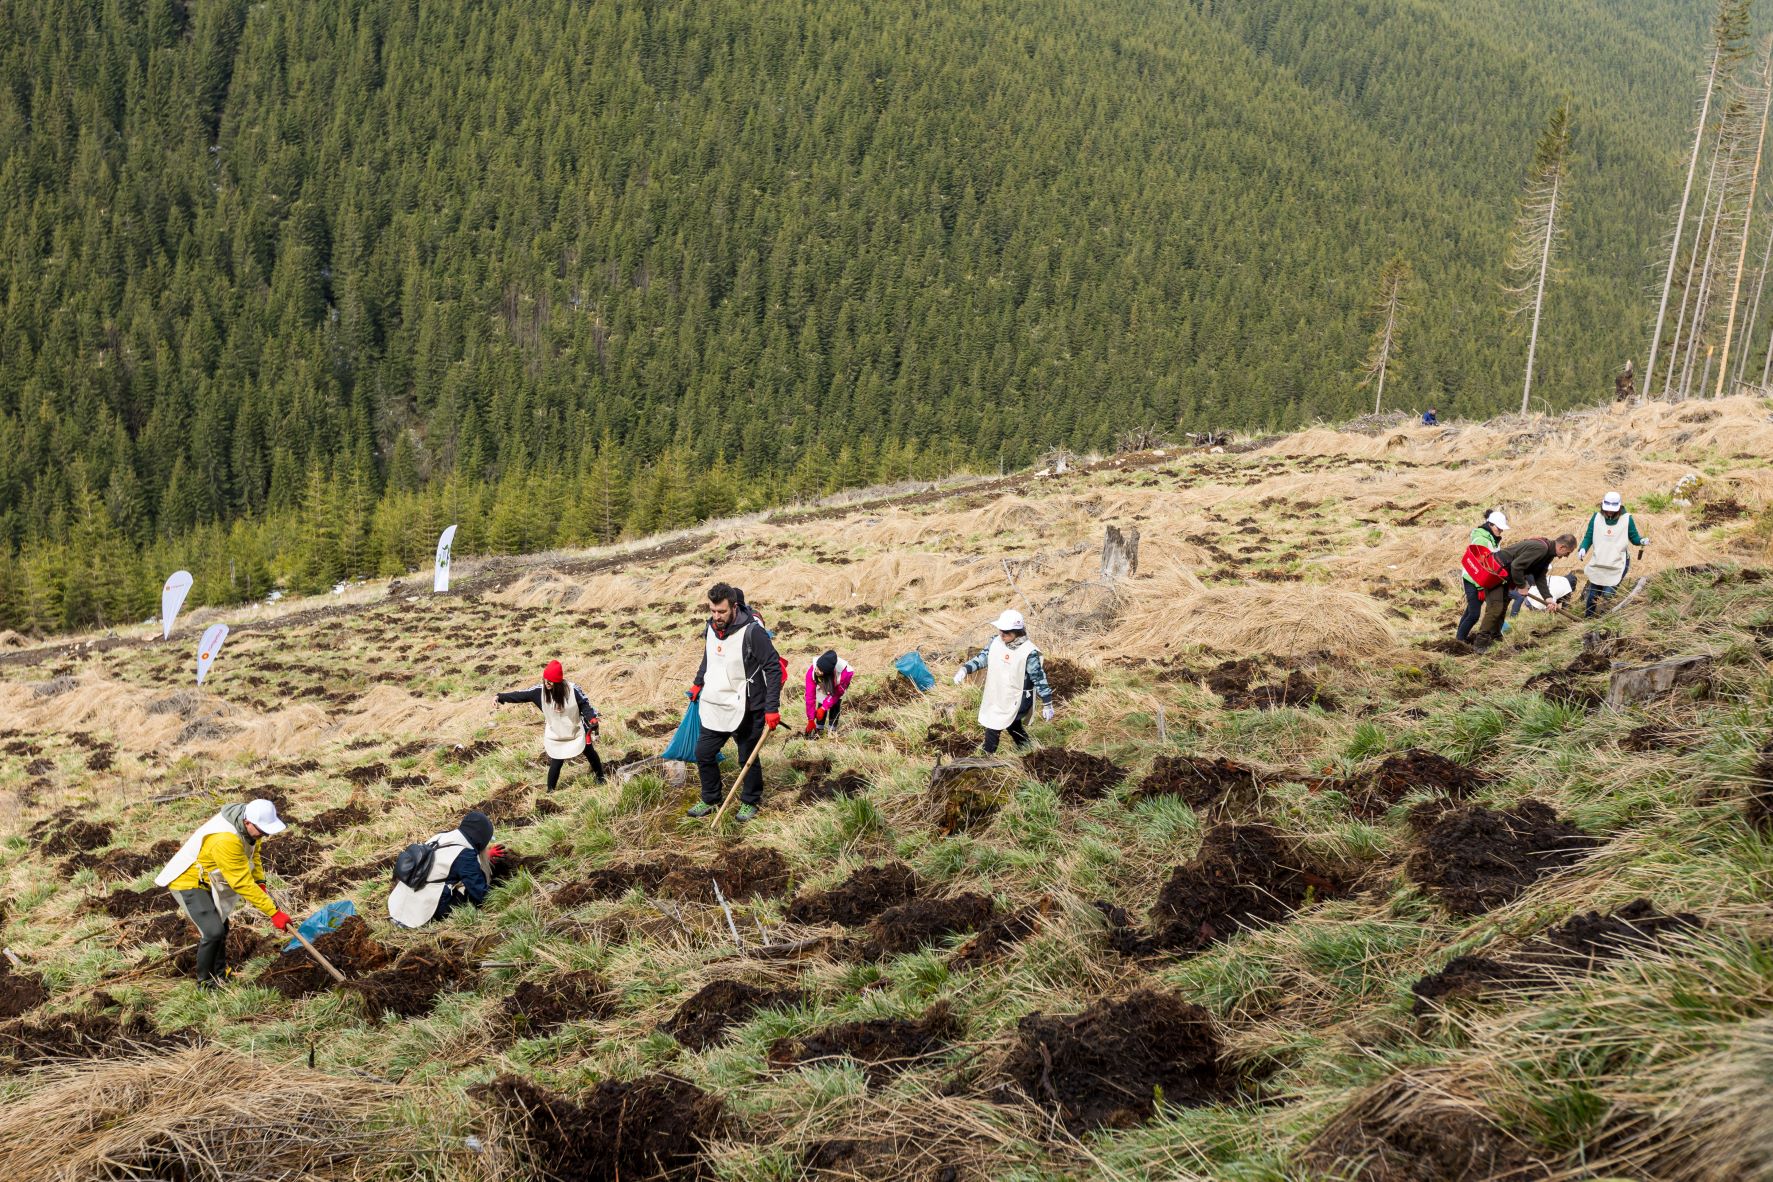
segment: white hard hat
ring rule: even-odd
[[[1505,514],[1502,510],[1498,509],[1490,512],[1485,518],[1485,522],[1505,532],[1510,528]]]
[[[993,627],[1000,631],[1024,631],[1026,627],[1024,619],[1020,612],[1013,609],[1007,609],[993,622]]]
[[[248,803],[243,813],[243,820],[254,825],[266,835],[274,835],[286,829],[285,823],[279,819],[275,806],[271,801],[264,799],[256,799]]]
[[[1622,507],[1622,498],[1620,493],[1616,491],[1608,491],[1601,501],[1601,510],[1609,512],[1619,511]]]

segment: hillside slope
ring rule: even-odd
[[[398,584],[236,613],[192,612],[168,643],[149,627],[7,652],[0,660],[0,934],[21,964],[0,979],[0,1163],[20,1179],[43,1177],[45,1114],[72,1114],[57,1165],[108,1158],[163,1172],[173,1105],[271,1070],[278,1081],[207,1124],[206,1153],[323,1176],[497,1178],[649,1176],[662,1167],[724,1179],[1225,1178],[1753,1177],[1773,1166],[1763,1076],[1773,1007],[1769,552],[1773,435],[1766,402],[1739,399],[1435,429],[1315,430],[1246,450],[1133,452],[1090,465],[741,520],[624,549],[461,564],[449,596]],[[830,644],[862,671],[837,738],[771,740],[764,814],[716,834],[681,817],[692,791],[649,763],[676,725],[698,654],[700,592],[718,576],[743,585],[799,671]],[[147,882],[174,844],[225,801],[271,795],[293,824],[265,847],[273,885],[298,913],[349,897],[369,924],[332,951],[362,983],[337,991],[242,922],[234,986],[209,996],[174,961],[188,927]],[[1450,647],[1456,557],[1480,508],[1503,503],[1521,536],[1579,529],[1596,491],[1621,485],[1651,538],[1641,593],[1593,625],[1529,614],[1484,658]],[[911,693],[888,662],[918,647],[941,679],[1009,604],[1024,603],[1058,689],[1059,714],[1001,773],[1004,798],[949,804],[929,790],[932,768],[971,742],[977,687]],[[474,806],[490,812],[517,861],[480,910],[413,933],[384,920],[389,859]],[[543,792],[534,715],[490,703],[557,656],[603,712],[607,786],[575,773]],[[1697,653],[1714,659],[1707,681],[1617,711],[1602,704],[1610,667]],[[1141,571],[1112,593],[1094,581],[1104,527],[1142,530]],[[226,617],[236,629],[201,691],[189,679],[196,631]],[[294,1113],[328,1134],[265,1144],[260,1131]],[[125,1066],[126,1042],[164,1045],[145,1063]],[[1694,472],[1704,480],[1689,506],[1667,492]]]
[[[835,487],[1031,461],[1049,448],[1102,449],[1129,427],[1291,427],[1365,406],[1352,377],[1367,345],[1366,311],[1387,257],[1403,253],[1422,280],[1392,399],[1480,416],[1510,406],[1525,352],[1499,313],[1504,237],[1537,130],[1562,95],[1573,95],[1577,133],[1570,249],[1543,328],[1541,396],[1558,408],[1598,398],[1647,336],[1647,278],[1676,188],[1704,5],[1398,0],[1352,7],[1306,0],[1159,5],[1038,0],[954,9],[714,0],[604,4],[120,5],[32,0],[0,13],[0,305],[0,534],[26,561],[0,563],[0,622],[45,629],[140,617],[159,582],[135,567],[200,566],[227,552],[302,591],[382,568],[468,493],[497,490],[506,550],[605,542]],[[540,477],[562,478],[598,510],[524,520]],[[202,602],[243,597],[248,579],[201,576]],[[316,516],[348,535],[327,549]]]

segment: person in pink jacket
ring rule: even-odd
[[[810,736],[835,728],[841,709],[842,698],[852,681],[854,670],[832,650],[827,650],[806,670],[805,681],[806,734]]]

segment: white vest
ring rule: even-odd
[[[459,851],[472,845],[459,829],[435,835],[431,840],[438,846],[426,886],[415,890],[402,882],[396,881],[389,895],[388,906],[391,920],[400,927],[415,928],[428,923],[435,915],[438,903],[446,887],[446,881]],[[491,879],[490,862],[482,851],[478,856],[483,874]]]
[[[1584,571],[1591,584],[1602,587],[1616,587],[1623,578],[1628,561],[1628,552],[1632,518],[1628,512],[1621,512],[1616,523],[1609,525],[1602,514],[1596,513],[1592,520],[1592,535],[1588,558]]]
[[[699,718],[703,727],[719,733],[733,733],[739,729],[744,719],[749,686],[744,665],[744,637],[754,623],[749,622],[721,639],[710,626],[706,632],[706,665],[702,690],[698,697]]]
[[[154,880],[155,886],[168,887],[198,860],[204,840],[210,835],[227,834],[246,844],[235,827],[222,813],[218,813],[192,834]],[[211,873],[206,880],[216,909],[221,918],[227,919],[244,901],[219,874]],[[252,852],[248,847],[247,853],[249,860]]]
[[[547,685],[542,686],[541,709],[544,720],[544,745],[547,755],[552,759],[568,760],[577,758],[585,749],[584,725],[577,702],[578,687],[569,681],[566,685],[564,705],[557,709],[549,698]]]
[[[1004,730],[1019,717],[1027,676],[1026,668],[1028,656],[1039,651],[1031,641],[1025,640],[1012,647],[1005,644],[1000,636],[993,639],[988,649],[985,684],[978,715],[979,725],[992,730]]]

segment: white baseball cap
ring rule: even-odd
[[[1001,631],[1022,631],[1026,629],[1025,621],[1021,613],[1013,609],[1007,609],[993,622],[993,627]]]
[[[253,824],[266,835],[272,835],[282,832],[287,826],[279,819],[275,806],[271,801],[264,799],[256,799],[248,803],[243,813],[243,820]]]
[[[1619,511],[1622,507],[1622,498],[1620,493],[1616,491],[1608,491],[1601,501],[1601,510],[1609,512]]]
[[[1505,532],[1510,528],[1505,514],[1502,510],[1498,509],[1490,512],[1485,518],[1485,522]]]

